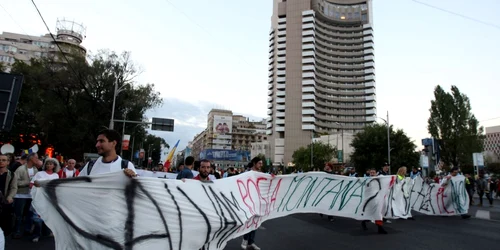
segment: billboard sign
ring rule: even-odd
[[[343,163],[343,152],[342,150],[338,150],[337,153],[338,164],[339,163]]]
[[[478,174],[480,169],[481,170],[484,169],[484,161],[483,154],[481,153],[473,153],[473,160],[474,170],[475,174]]]
[[[226,116],[214,115],[213,120],[213,129],[212,148],[215,149],[231,149],[232,129],[232,116]]]
[[[214,115],[213,124],[214,139],[224,140],[225,139],[231,139],[232,127],[232,116],[224,116]]]
[[[124,136],[123,134],[122,146],[122,150],[129,150],[130,135],[125,134]]]
[[[200,154],[200,159],[204,159],[212,161],[236,161],[245,162],[250,161],[250,151],[229,150],[211,149],[205,149],[207,150],[203,150]]]
[[[420,155],[420,166],[423,168],[428,168],[429,166],[429,159],[427,155]]]

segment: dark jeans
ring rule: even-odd
[[[255,229],[254,231],[252,231],[248,233],[243,236],[243,239],[248,241],[248,245],[250,245],[254,243],[256,231]]]
[[[4,232],[5,236],[9,235],[12,231],[13,221],[13,208],[12,204],[0,204],[0,206],[2,206],[0,214],[0,227]]]
[[[481,206],[483,203],[483,197],[485,193],[486,195],[486,197],[489,201],[490,205],[493,205],[493,200],[491,194],[491,192],[487,193],[486,193],[483,191],[478,191],[480,203]]]
[[[474,192],[474,190],[472,189],[467,189],[467,191],[469,198],[469,203],[470,205],[474,204],[473,198]]]
[[[34,226],[33,237],[34,238],[38,238],[38,237],[50,235],[51,232],[44,222],[40,217],[38,213],[33,209],[32,213],[33,217],[32,216]]]
[[[30,210],[32,199],[15,198],[14,201],[14,212],[16,217],[15,228],[15,233],[18,234],[22,234],[23,232],[23,216],[24,218],[24,232],[28,232],[31,231],[32,223],[32,214]]]

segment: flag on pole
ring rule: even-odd
[[[164,163],[164,171],[167,172],[172,164],[172,160],[177,147],[180,141],[181,140],[178,140],[174,147],[171,150],[166,159]]]

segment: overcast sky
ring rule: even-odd
[[[91,53],[101,49],[109,49],[119,52],[126,50],[132,52],[132,57],[145,71],[139,79],[141,83],[153,82],[166,100],[164,106],[147,114],[176,119],[176,133],[158,133],[172,144],[180,138],[182,147],[206,125],[207,112],[214,107],[232,109],[235,113],[265,118],[267,110],[267,90],[268,34],[272,9],[272,0],[234,1],[222,0],[141,0],[36,0],[38,5],[52,32],[55,32],[56,19],[65,17],[83,23],[87,28],[87,36],[83,44]],[[385,117],[386,111],[390,111],[390,121],[395,127],[404,129],[411,138],[420,146],[420,139],[428,136],[426,126],[434,87],[439,84],[449,91],[451,85],[457,85],[471,100],[473,111],[484,126],[500,125],[500,87],[498,74],[500,70],[500,14],[500,0],[467,1],[437,0],[420,0],[427,3],[489,23],[495,24],[497,28],[419,4],[411,0],[374,0],[375,53],[378,115]],[[30,0],[0,0],[0,31],[41,35],[47,32]]]

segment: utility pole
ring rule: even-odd
[[[389,175],[391,175],[391,165],[390,150],[391,152],[390,147],[390,128],[389,117],[389,113],[387,110],[387,133],[388,149],[388,157],[389,171]]]
[[[119,93],[123,91],[125,86],[129,84],[127,83],[126,83],[119,88],[118,87],[118,80],[116,80],[114,84],[113,100],[112,107],[111,117],[109,127],[109,129],[114,129],[114,117],[116,101],[116,97],[117,97]]]
[[[311,134],[311,165],[310,163],[311,167],[310,168],[312,169],[314,165],[313,164],[313,149],[314,145],[313,141],[314,137],[314,131],[312,131]]]
[[[338,122],[335,123],[341,127],[341,145],[342,155],[341,153],[342,159],[342,163],[343,165],[345,161],[344,160],[344,145],[343,141],[344,137],[344,129],[343,124],[342,124]],[[337,132],[337,151],[338,149],[338,130]],[[340,164],[340,160],[337,152],[337,159]]]
[[[341,144],[342,152],[342,164],[345,164],[344,153],[344,129],[342,125],[341,136],[341,142],[342,146]]]
[[[131,153],[130,160],[132,162],[134,162],[134,150],[135,136],[133,136],[132,139]]]
[[[125,128],[127,111],[125,111],[123,115],[123,118],[124,122],[123,120],[122,133],[122,142],[123,142],[125,134]],[[123,146],[122,144],[120,151],[120,156],[123,157]]]

